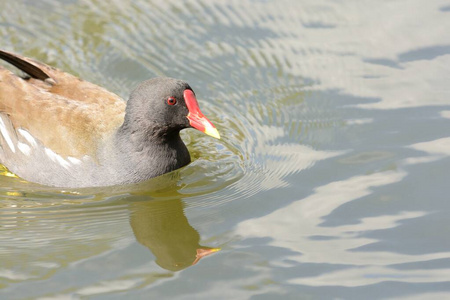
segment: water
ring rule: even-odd
[[[1,47],[41,60],[103,86],[125,97],[139,81],[162,75],[186,79],[195,90],[203,111],[217,126],[223,139],[219,141],[191,130],[182,133],[195,162],[181,170],[138,185],[102,189],[60,190],[27,183],[0,169],[0,298],[5,299],[174,299],[279,299],[380,299],[450,299],[450,211],[448,176],[450,149],[450,3],[446,1],[252,1],[118,1],[45,1],[5,1],[0,12]],[[197,249],[214,252],[198,261]]]

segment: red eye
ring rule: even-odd
[[[177,100],[173,97],[169,97],[167,100],[167,104],[169,105],[173,105],[172,106],[176,104],[177,102]]]

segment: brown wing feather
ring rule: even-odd
[[[80,157],[84,155],[95,155],[99,143],[118,128],[123,122],[125,107],[125,102],[118,96],[100,87],[54,68],[14,54],[2,51],[0,57],[13,64],[29,74],[33,78],[27,79],[21,78],[4,68],[0,67],[0,111],[8,114],[15,128],[21,128],[25,129],[48,148],[61,155],[66,156]]]
[[[43,81],[51,77],[43,70],[44,69],[39,67],[39,63],[32,60],[28,58],[17,55],[0,49],[0,59],[1,59],[15,66],[24,72],[30,75],[31,77],[39,79]],[[44,68],[49,66],[43,66]]]

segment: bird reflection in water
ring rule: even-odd
[[[196,264],[202,258],[220,250],[220,248],[212,248],[199,245],[200,235],[189,223],[184,213],[183,204],[181,198],[161,200],[151,199],[132,203],[131,210],[130,223],[133,231],[138,242],[147,247],[153,253],[156,258],[156,263],[161,267],[167,270],[174,271],[178,271]]]

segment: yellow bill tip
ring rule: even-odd
[[[217,129],[214,127],[210,125],[211,126],[206,126],[204,132],[206,134],[218,139],[220,139],[220,135]]]

